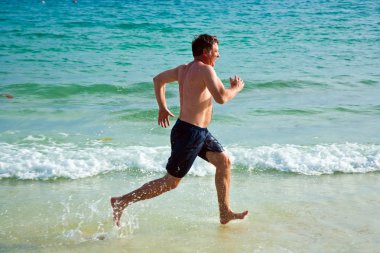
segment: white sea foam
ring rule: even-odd
[[[94,144],[83,147],[73,144],[51,144],[47,145],[35,144],[12,144],[0,143],[0,178],[35,179],[45,179],[64,178],[75,179],[88,177],[113,171],[119,171],[136,168],[143,172],[164,172],[166,163],[170,153],[170,147],[154,147],[132,146],[125,147],[115,146],[106,146],[99,144]],[[291,145],[275,145],[247,148],[233,146],[225,148],[231,157],[235,168],[240,167],[248,171],[275,170],[310,175],[331,174],[335,172],[350,173],[366,173],[380,170],[380,145],[370,145],[350,143],[344,144],[329,144],[309,146]],[[215,173],[213,167],[198,158],[190,171],[190,175],[202,176]]]
[[[330,144],[310,146],[288,145],[278,145],[264,146],[251,149],[233,148],[229,150],[235,163],[248,167],[248,170],[263,169],[274,169],[285,172],[290,172],[308,175],[312,175],[331,174],[336,172],[347,173],[366,173],[380,170],[380,145],[369,145],[350,143],[345,144]]]

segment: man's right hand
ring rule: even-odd
[[[233,80],[230,76],[230,85],[231,89],[235,89],[239,92],[243,89],[244,85],[244,81],[239,77],[235,75],[235,77]]]
[[[169,126],[170,124],[169,116],[174,117],[174,114],[170,112],[170,110],[166,108],[160,108],[158,114],[158,123],[160,126],[165,128]]]

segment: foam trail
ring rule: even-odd
[[[0,143],[0,178],[35,179],[47,179],[64,178],[75,179],[89,177],[113,171],[120,171],[132,168],[138,168],[142,173],[151,172],[165,172],[165,166],[170,153],[170,147],[155,147],[133,146],[122,147],[118,146],[106,146],[91,144],[81,147],[75,144],[51,144],[47,145],[37,144],[14,144]],[[248,171],[263,170],[275,170],[310,175],[332,174],[336,172],[349,173],[366,173],[380,170],[380,145],[372,145],[349,143],[344,144],[325,144],[309,146],[291,145],[279,145],[263,146],[251,148],[245,148],[237,146],[226,147],[227,152],[231,155],[234,166],[239,166]],[[210,165],[198,158],[190,171],[190,175],[203,176],[213,174],[214,170]]]

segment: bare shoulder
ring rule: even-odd
[[[161,83],[168,83],[176,81],[180,78],[181,72],[182,74],[184,67],[185,69],[186,64],[183,64],[176,67],[162,72],[153,78],[154,80],[155,81]]]
[[[215,71],[213,67],[209,65],[205,64],[203,64],[202,68],[204,72],[209,73],[215,73]]]
[[[201,74],[202,78],[203,78],[207,79],[216,77],[216,73],[213,67],[209,65],[205,64],[203,64],[203,63],[199,65],[199,73]]]
[[[194,61],[188,64],[187,64],[190,69],[196,70],[197,74],[200,75],[209,75],[211,73],[215,72],[212,66],[205,64],[202,62],[198,61]]]
[[[180,71],[181,71],[185,70],[188,66],[188,64],[186,63],[184,64],[180,64],[182,65],[177,66],[177,70]]]

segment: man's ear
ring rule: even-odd
[[[203,54],[202,52],[203,56],[209,56],[209,55],[211,51],[210,51],[205,48],[203,50]]]

